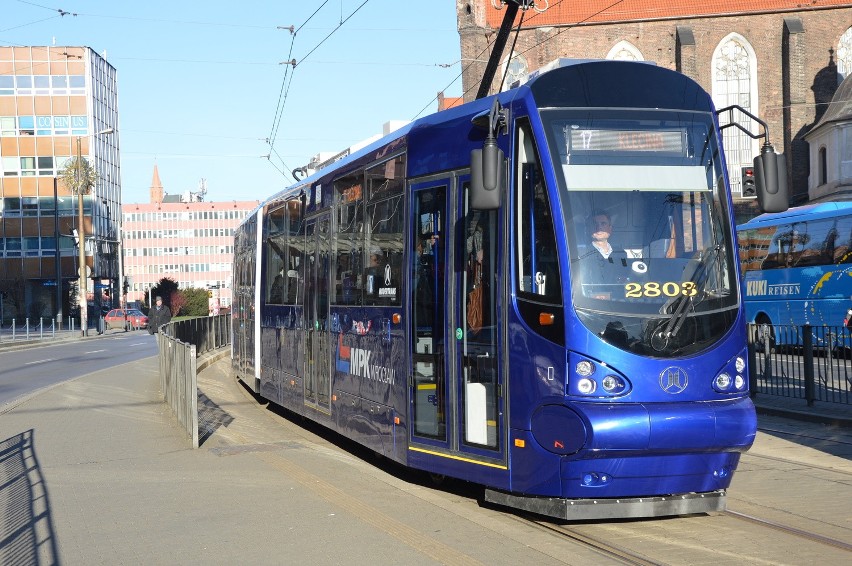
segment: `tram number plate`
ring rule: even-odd
[[[666,281],[668,282],[661,282],[629,283],[625,284],[625,294],[626,298],[649,298],[665,296],[667,297],[686,296],[693,296],[697,295],[697,287],[695,283],[690,281],[682,282]]]

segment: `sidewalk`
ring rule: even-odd
[[[0,413],[0,436],[3,464],[0,468],[0,507],[4,519],[0,532],[0,564],[328,564],[365,565],[388,559],[399,564],[557,564],[570,555],[580,563],[592,563],[601,556],[575,548],[504,513],[478,507],[475,500],[401,478],[379,460],[360,459],[263,407],[229,376],[229,359],[212,363],[198,376],[203,423],[201,448],[194,451],[161,398],[155,357],[57,384]]]
[[[161,398],[156,358],[149,358],[56,385],[5,408],[0,415],[0,508],[4,520],[0,529],[0,564],[266,564],[299,563],[360,565],[389,559],[400,564],[471,563],[500,564],[552,564],[570,556],[575,563],[595,563],[601,557],[563,546],[544,533],[518,522],[511,515],[481,508],[469,497],[419,484],[376,459],[360,459],[262,406],[231,378],[228,358],[200,360],[199,391],[202,447],[195,451]],[[759,411],[805,412],[805,401],[757,396]],[[820,407],[814,413],[848,426],[850,406]]]
[[[759,393],[752,399],[759,415],[763,414],[810,422],[821,423],[832,426],[852,427],[852,405],[848,404],[819,402],[815,401],[813,406],[809,407],[806,400]]]

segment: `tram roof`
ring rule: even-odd
[[[441,125],[447,127],[469,121],[471,117],[491,108],[495,97],[505,105],[527,93],[531,93],[541,107],[551,106],[559,101],[567,101],[568,106],[640,107],[645,106],[678,109],[710,109],[710,99],[692,79],[680,73],[645,62],[559,58],[512,85],[512,89],[437,112],[415,120],[303,179],[275,193],[261,203],[259,209],[272,202],[290,197],[303,188],[332,176],[358,162],[379,161],[383,155],[392,156],[394,142],[403,138],[416,137],[430,127]],[[591,81],[589,88],[578,91],[572,88],[574,80],[562,80],[562,73],[581,73],[584,80]],[[632,81],[634,87],[630,92],[630,97],[624,97],[622,88],[613,88],[613,85]],[[590,93],[604,99],[589,101]],[[650,71],[653,79],[646,77]]]

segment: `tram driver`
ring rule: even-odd
[[[579,260],[580,272],[584,282],[584,294],[593,298],[605,300],[613,298],[613,294],[619,291],[623,291],[623,285],[628,274],[626,252],[615,250],[610,240],[613,231],[611,215],[603,210],[595,210],[588,219],[590,230],[590,243],[585,249],[581,248]]]

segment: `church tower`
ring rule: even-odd
[[[152,182],[150,188],[150,202],[154,204],[159,204],[163,202],[164,194],[164,190],[159,175],[156,163],[154,166]]]

